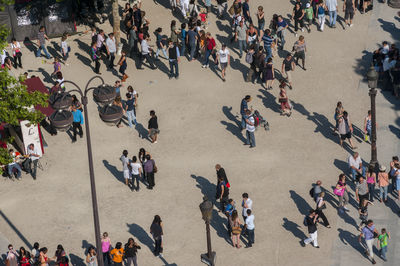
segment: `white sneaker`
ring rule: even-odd
[[[350,24],[349,27],[352,27],[353,25],[354,24]]]
[[[349,209],[347,207],[343,206],[343,208],[344,210],[349,211]]]
[[[206,65],[202,65],[202,68],[206,68]]]
[[[299,34],[295,33],[295,37],[299,36],[297,35]]]
[[[304,30],[305,29],[301,28],[301,31],[304,32]]]

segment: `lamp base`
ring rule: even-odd
[[[215,266],[216,258],[216,252],[212,252],[211,254],[211,258],[209,258],[207,253],[205,254],[201,254],[201,262],[205,263],[207,265],[211,266]]]

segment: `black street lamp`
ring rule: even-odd
[[[199,206],[202,213],[202,217],[206,224],[207,247],[207,253],[205,254],[201,254],[201,261],[206,264],[210,266],[215,266],[216,258],[216,252],[213,252],[211,246],[210,225],[210,223],[212,216],[213,205],[211,201],[210,202],[206,196],[203,196],[203,201]]]
[[[81,100],[84,110],[84,114],[86,133],[88,155],[90,179],[91,188],[92,204],[94,222],[95,236],[97,252],[97,260],[99,266],[104,266],[102,251],[101,238],[96,191],[91,144],[90,132],[88,114],[87,106],[88,102],[87,95],[90,90],[96,90],[97,94],[94,93],[94,98],[99,101],[99,104],[111,104],[116,96],[116,92],[111,86],[105,85],[104,80],[99,76],[95,76],[90,79],[86,85],[84,92],[78,85],[71,81],[65,81],[62,83],[69,83],[75,86],[76,88],[64,93],[64,96],[57,100],[63,103],[69,92],[76,92],[81,96]],[[71,127],[73,119],[70,111],[60,109],[55,111],[50,117],[50,120],[53,126],[58,130],[64,131]],[[103,113],[100,110],[100,116],[104,122],[108,123],[112,122],[117,123],[122,117],[122,107],[117,108],[112,108],[112,114],[111,118]],[[89,88],[90,83],[95,79],[100,79],[102,83],[100,86]],[[101,95],[100,97],[96,97],[96,95]]]
[[[370,163],[374,168],[378,165],[377,154],[376,140],[377,136],[376,131],[376,108],[375,101],[377,93],[376,89],[378,80],[378,74],[375,69],[374,66],[371,66],[367,74],[368,85],[369,89],[370,87],[369,94],[371,101],[371,124],[372,122],[371,129],[371,159]]]

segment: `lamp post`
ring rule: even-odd
[[[110,90],[110,86],[104,84],[104,80],[99,76],[94,76],[87,83],[84,92],[78,85],[71,81],[65,81],[62,83],[69,83],[75,86],[78,89],[72,89],[65,93],[65,98],[71,92],[77,92],[81,96],[81,100],[84,110],[84,114],[86,134],[87,144],[91,190],[92,204],[94,223],[95,236],[97,252],[97,260],[99,266],[104,266],[101,244],[101,234],[99,220],[95,179],[93,165],[93,159],[91,145],[90,131],[87,106],[88,102],[87,95],[89,91],[96,89],[106,93],[102,93],[102,103],[106,103],[111,104],[116,96],[115,90]],[[50,116],[51,123],[57,130],[67,130],[72,123],[71,115],[68,115],[72,112],[65,110],[58,110]],[[100,86],[89,88],[90,83],[95,79],[100,79],[102,83]],[[116,113],[113,108],[114,113],[113,120],[117,117],[122,118],[122,107],[119,113]],[[106,122],[111,122],[102,118],[100,113],[100,117]],[[64,101],[64,97],[59,100]]]
[[[212,251],[211,244],[210,227],[210,223],[212,216],[213,205],[211,201],[210,202],[206,196],[203,196],[203,201],[199,206],[202,213],[202,217],[205,222],[206,226],[207,246],[207,253],[205,254],[201,254],[201,261],[206,264],[210,266],[215,266],[216,257],[216,253]]]
[[[378,74],[373,66],[371,66],[367,74],[368,86],[370,88],[369,93],[370,98],[371,102],[371,135],[371,159],[370,163],[374,168],[378,165],[377,154],[376,140],[377,136],[376,131],[376,109],[375,100],[377,92],[376,90],[378,79]]]

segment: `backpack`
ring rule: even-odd
[[[304,226],[308,226],[307,216],[305,216],[303,222],[303,224]]]
[[[254,53],[248,52],[246,55],[245,59],[246,63],[252,64],[254,60],[254,56],[253,58]]]
[[[309,192],[310,197],[314,198],[314,187],[312,187]]]
[[[255,127],[259,126],[260,122],[260,116],[258,111],[257,110],[253,112],[255,113],[253,115],[254,121],[254,125]]]

